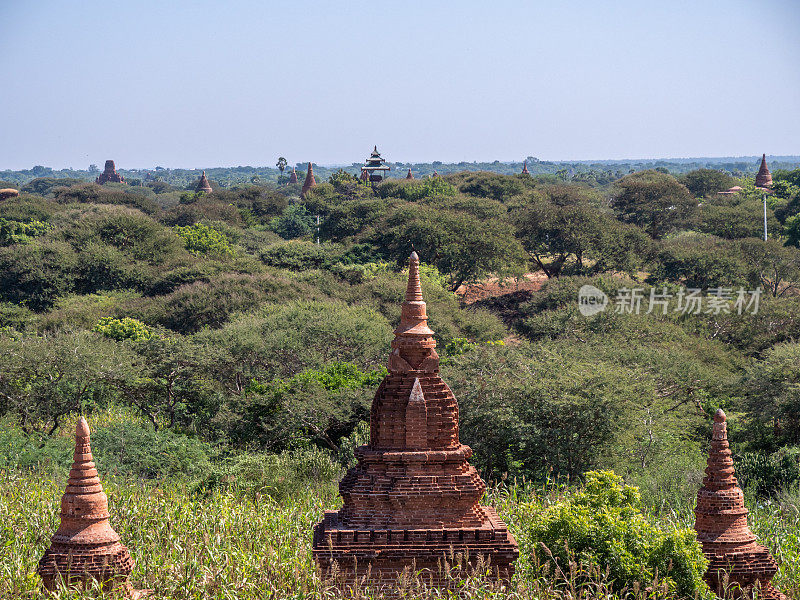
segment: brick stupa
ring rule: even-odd
[[[702,487],[698,493],[695,528],[704,553],[710,564],[704,578],[714,592],[725,597],[724,590],[726,577],[732,597],[745,599],[754,597],[753,588],[757,582],[761,588],[757,598],[767,600],[788,600],[770,582],[777,571],[777,566],[768,549],[755,543],[756,537],[749,528],[747,520],[748,511],[745,507],[743,493],[738,486],[728,439],[725,413],[720,409],[715,413],[710,454]]]
[[[38,572],[46,589],[51,591],[55,590],[60,580],[72,587],[85,588],[90,587],[92,580],[99,582],[105,590],[113,590],[119,597],[134,598],[139,595],[133,591],[128,579],[133,567],[133,562],[126,546],[122,545],[119,536],[110,525],[107,497],[102,488],[91,452],[89,426],[82,416],[76,426],[74,461],[61,503],[60,526],[52,538],[50,547],[39,561]]]
[[[289,182],[290,184],[294,184],[298,183],[298,179],[295,167],[293,167],[292,171],[289,178]]]
[[[759,170],[755,179],[755,187],[764,190],[770,190],[773,184],[772,177],[767,165],[765,154],[763,154]]]
[[[201,177],[198,182],[195,190],[197,194],[198,193],[212,193],[212,188],[209,181],[206,176],[205,171],[203,171]]]
[[[301,196],[305,196],[308,191],[316,186],[317,184],[314,176],[312,163],[309,161],[306,177],[303,184],[301,191]]]
[[[406,176],[405,179],[409,180],[413,180],[414,178],[410,168],[409,168]]]
[[[523,168],[521,172],[521,174],[529,174],[529,171],[527,167],[527,161],[524,161]]]
[[[116,172],[114,160],[106,160],[105,163],[104,170],[96,179],[96,183],[101,185],[108,182],[119,183],[124,183],[124,177]]]
[[[441,568],[454,555],[460,555],[474,565],[481,557],[491,565],[490,578],[507,582],[514,572],[513,564],[519,555],[517,543],[493,508],[478,503],[487,487],[468,460],[473,451],[459,441],[458,404],[452,392],[439,375],[439,358],[435,350],[434,332],[427,325],[426,305],[422,297],[416,252],[410,256],[407,291],[388,364],[389,373],[379,386],[372,404],[370,443],[355,450],[358,464],[345,475],[339,486],[344,506],[338,511],[327,511],[314,531],[313,555],[323,575],[338,571],[340,582],[349,585],[369,574],[368,585],[394,585],[405,568],[423,570],[423,579],[437,586],[449,585]]]

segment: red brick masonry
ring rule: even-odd
[[[710,453],[702,488],[698,492],[695,529],[709,563],[705,579],[713,591],[723,596],[726,573],[733,598],[752,598],[754,585],[758,582],[760,586],[759,599],[772,600],[787,600],[785,596],[772,586],[770,582],[778,568],[767,548],[756,544],[756,537],[749,528],[743,494],[734,475],[734,467],[727,437],[726,416],[720,408],[715,415]]]
[[[369,573],[369,583],[394,583],[403,570],[410,567],[424,571],[424,580],[446,586],[446,575],[440,570],[445,560],[452,562],[453,555],[460,555],[473,566],[480,560],[491,565],[490,577],[496,580],[510,580],[519,551],[516,542],[494,509],[478,504],[486,488],[475,468],[468,463],[472,450],[458,441],[458,401],[439,375],[439,358],[435,350],[434,332],[428,328],[425,302],[422,297],[418,270],[419,258],[411,253],[408,285],[400,323],[396,330],[389,361],[389,373],[379,386],[372,404],[370,443],[357,449],[358,464],[346,474],[339,486],[345,505],[338,511],[328,511],[314,530],[313,556],[324,575],[337,570],[343,582],[351,583]]]
[[[106,589],[113,589],[122,597],[134,597],[128,578],[134,566],[127,548],[121,544],[119,536],[110,526],[107,497],[102,488],[91,452],[88,423],[81,417],[76,429],[74,461],[65,493],[61,501],[60,527],[53,536],[51,546],[39,561],[38,572],[46,589],[54,591],[60,578],[75,587],[85,587],[92,579],[101,582]]]

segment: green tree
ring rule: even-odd
[[[496,219],[480,220],[468,214],[437,210],[433,208],[412,205],[398,209],[388,216],[385,221],[376,227],[375,242],[388,256],[401,264],[405,262],[412,248],[416,249],[422,260],[435,266],[450,278],[450,289],[455,290],[465,283],[473,282],[490,275],[501,276],[520,273],[526,265],[525,254],[518,240],[509,234],[509,224]]]
[[[281,175],[282,176],[288,164],[287,158],[280,156],[276,164],[276,166],[279,170]]]
[[[600,272],[611,269],[631,271],[638,267],[644,260],[649,241],[646,235],[637,227],[621,223],[612,216],[601,213],[594,207],[583,204],[556,205],[545,201],[536,201],[520,212],[517,222],[517,235],[533,261],[549,277],[559,277],[570,259],[574,261],[573,268],[576,273]]]
[[[735,179],[729,175],[720,171],[713,169],[697,169],[687,173],[680,178],[680,182],[689,190],[694,197],[699,198],[703,198],[717,192],[724,191],[735,185]]]
[[[270,228],[284,239],[294,239],[309,235],[315,222],[314,216],[309,213],[306,207],[302,204],[293,204],[286,207],[280,216],[273,218],[270,222]]]
[[[661,238],[670,233],[688,227],[692,224],[697,211],[697,202],[690,194],[688,190],[670,175],[650,170],[634,173],[623,178],[616,183],[617,191],[611,205],[624,222],[634,224],[644,229],[654,238]]]

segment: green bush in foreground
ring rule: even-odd
[[[184,241],[186,249],[195,254],[223,256],[228,255],[233,255],[234,251],[225,235],[215,228],[200,223],[196,223],[192,225],[175,227],[176,232]]]
[[[570,563],[608,568],[616,591],[638,585],[645,587],[657,578],[670,594],[689,597],[707,592],[707,587],[702,580],[707,564],[693,530],[687,529],[662,529],[651,522],[641,512],[638,488],[624,485],[621,477],[609,471],[597,472],[587,472],[585,486],[571,497],[548,508],[532,519],[529,531],[530,552],[543,563],[550,563],[555,570],[569,570]]]
[[[119,341],[129,339],[136,341],[147,341],[155,335],[154,331],[139,320],[127,317],[121,319],[117,319],[110,317],[104,317],[98,321],[92,329],[92,331],[99,333],[109,338]]]

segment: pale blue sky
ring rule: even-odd
[[[388,2],[134,1],[0,0],[0,169],[29,168],[34,165],[83,168],[111,157],[125,168],[273,165],[280,154],[293,162],[348,163],[363,160],[375,143],[390,161],[520,160],[530,154],[547,160],[800,154],[800,2],[796,0],[649,0]]]

